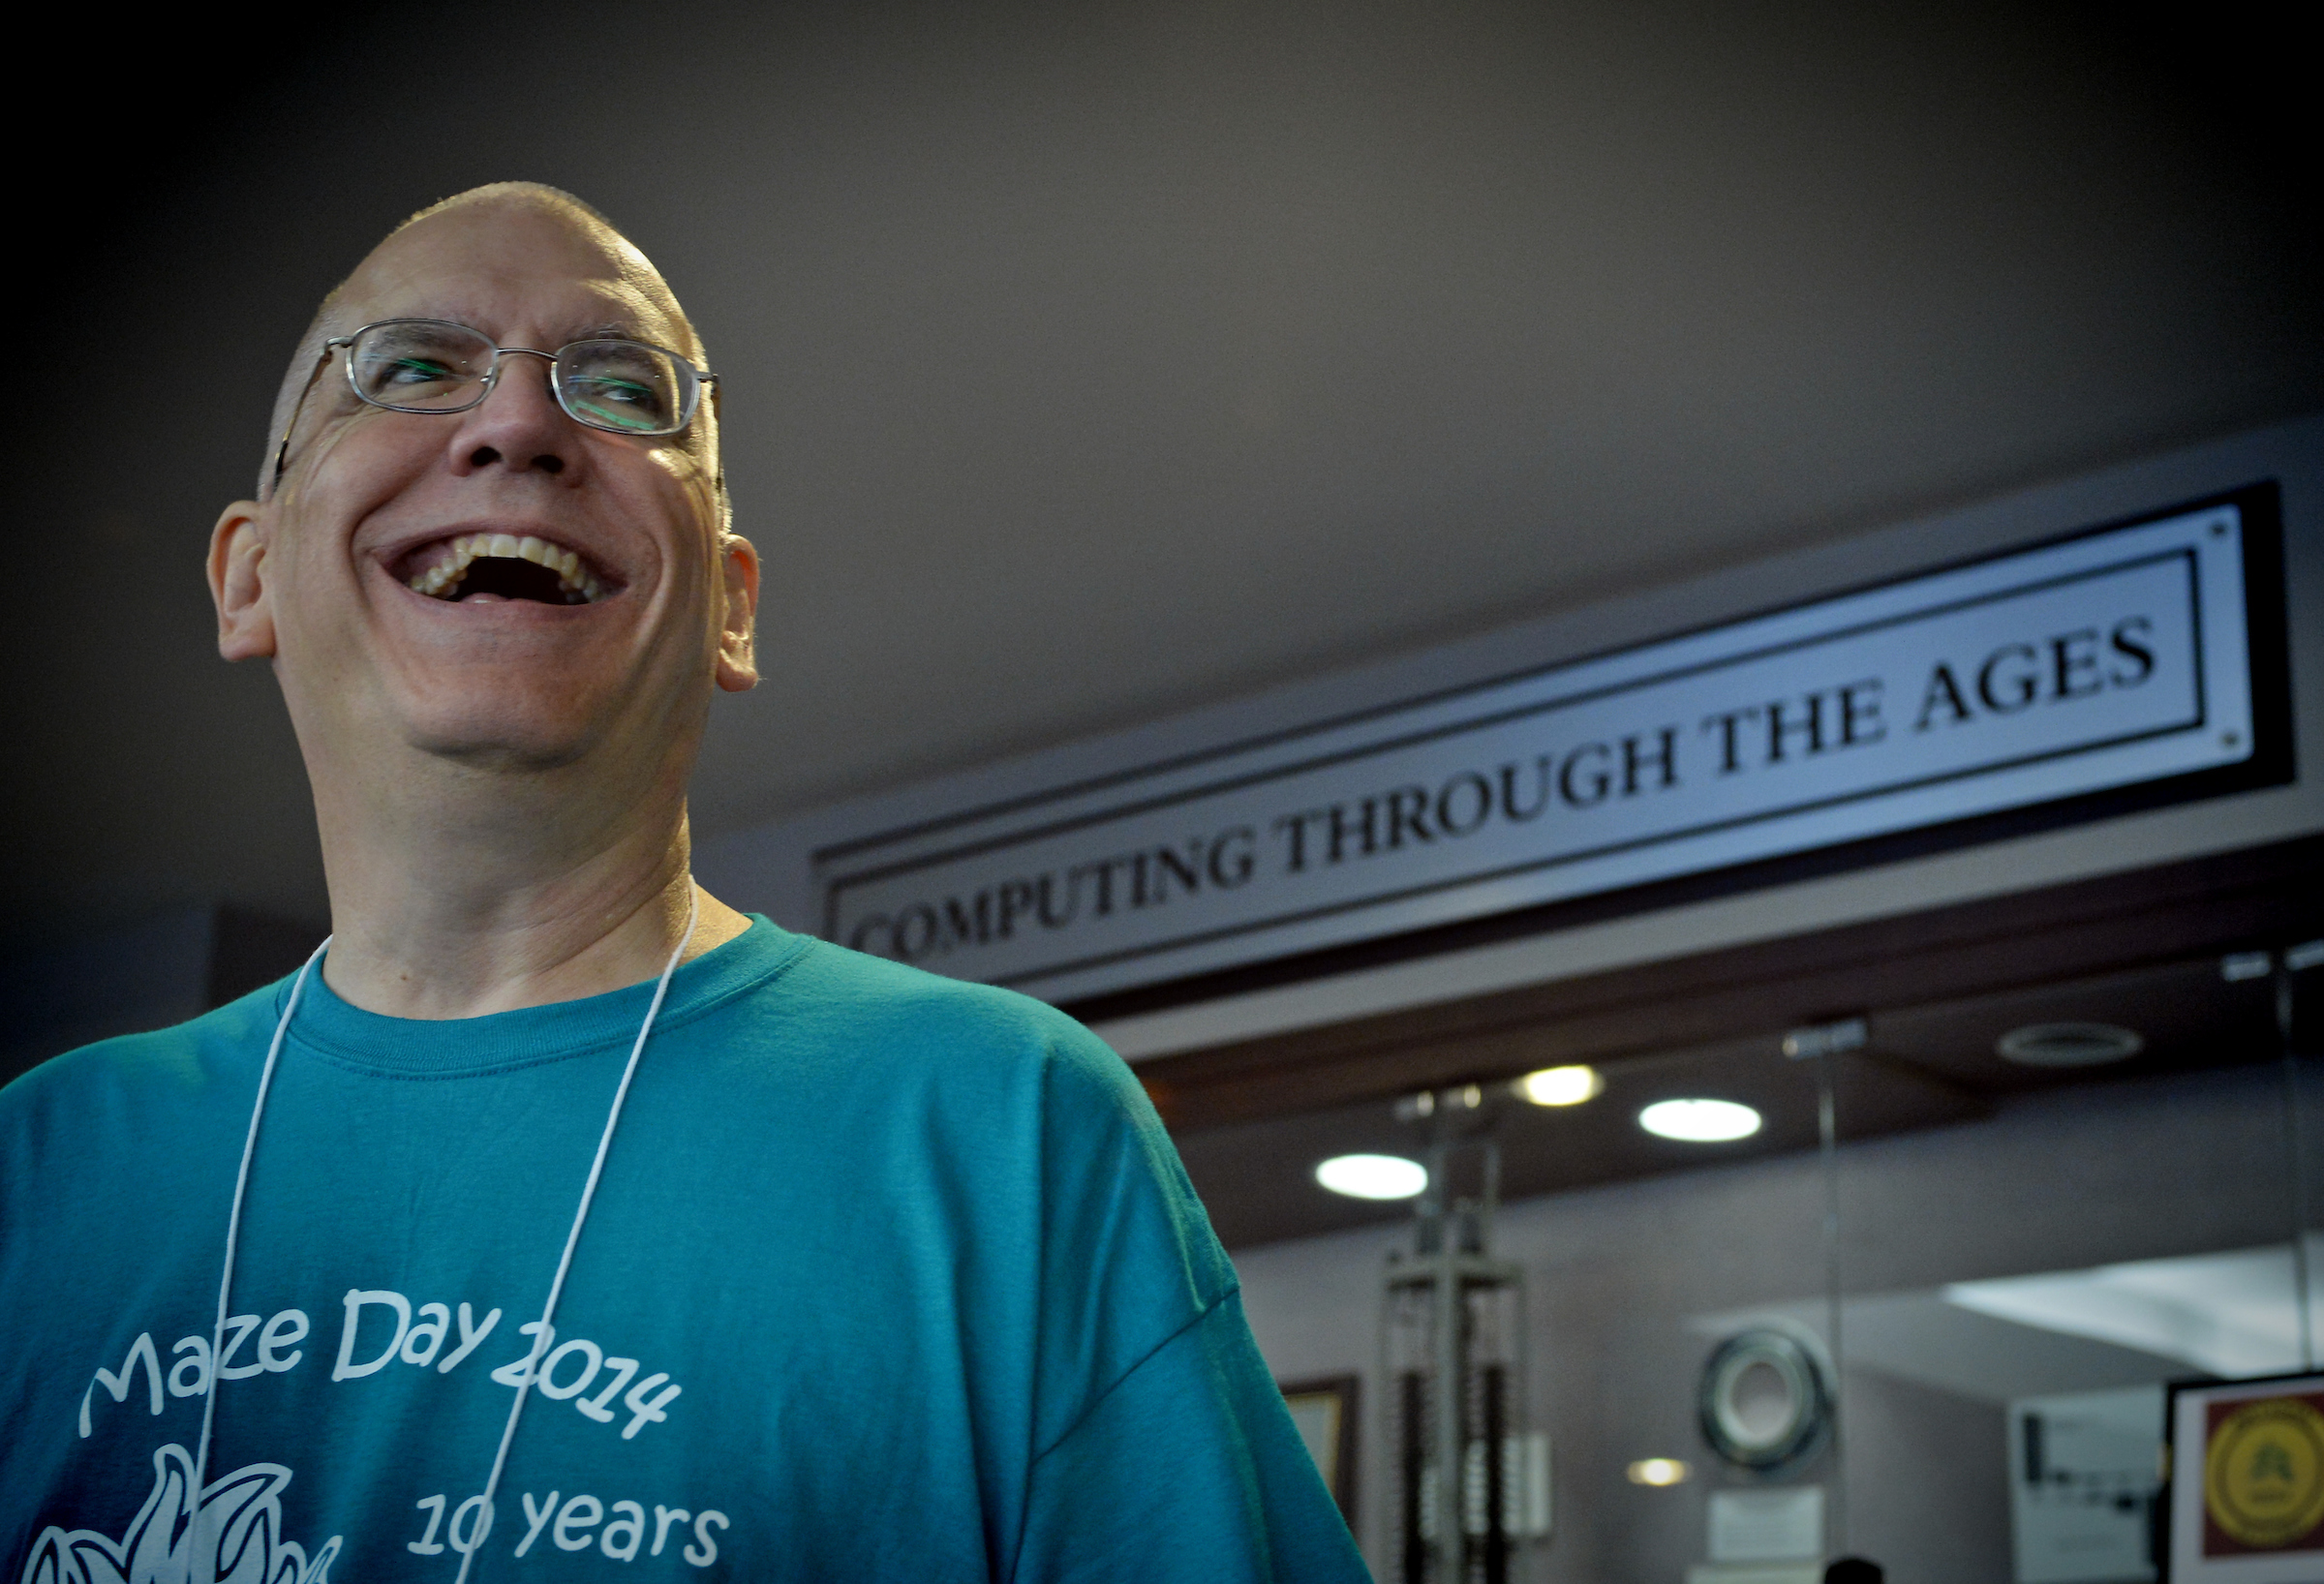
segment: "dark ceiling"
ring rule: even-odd
[[[4,487],[37,581],[0,630],[12,716],[0,929],[55,930],[200,902],[321,922],[322,881],[299,761],[267,674],[217,661],[198,557],[218,507],[249,487],[279,363],[320,293],[404,213],[464,185],[520,174],[569,186],[627,225],[692,307],[726,383],[729,460],[743,524],[768,554],[764,687],[718,710],[694,803],[706,834],[1858,532],[1926,510],[2324,406],[2324,318],[2305,46],[2282,9],[2167,14],[1931,0],[1888,6],[1263,0],[1259,3],[632,5],[582,2],[330,9],[285,22],[49,16],[21,65],[39,149],[15,177],[20,312],[68,364],[64,402],[18,411]]]
[[[2228,983],[2216,957],[2072,983],[1875,1014],[1872,1049],[1833,1058],[1839,1138],[1849,1142],[1985,1117],[2017,1094],[2080,1084],[2127,1082],[2159,1074],[2278,1059],[2268,981]],[[1488,1131],[1500,1143],[1503,1195],[1514,1199],[1818,1146],[1817,1064],[1785,1058],[1780,1032],[1707,1047],[1624,1058],[1605,1064],[1605,1090],[1587,1104],[1563,1110],[1535,1107],[1494,1084],[1473,1131]],[[1411,1207],[1347,1199],[1323,1190],[1312,1178],[1314,1165],[1333,1155],[1368,1151],[1424,1159],[1433,1138],[1429,1119],[1399,1120],[1393,1100],[1374,1100],[1329,1111],[1178,1133],[1179,1150],[1224,1241],[1236,1247],[1403,1218]],[[1994,1052],[2000,1035],[2031,1023],[2087,1020],[2130,1028],[2148,1041],[2140,1055],[2103,1068],[2034,1069],[2004,1061]],[[1680,1143],[1650,1136],[1636,1123],[1639,1111],[1657,1100],[1683,1097],[1726,1098],[1752,1106],[1764,1119],[1757,1136],[1730,1143]]]
[[[2091,882],[1895,921],[1878,929],[1825,932],[1606,976],[1606,985],[1437,1013],[1418,1012],[1143,1066],[1217,1230],[1232,1248],[1401,1218],[1411,1207],[1340,1198],[1314,1182],[1314,1165],[1332,1155],[1364,1151],[1424,1157],[1435,1120],[1398,1120],[1398,1094],[1475,1082],[1486,1102],[1462,1124],[1499,1139],[1504,1197],[1516,1198],[1817,1146],[1819,1063],[1784,1055],[1786,1031],[1844,1013],[1865,1020],[1865,1047],[1832,1057],[1838,1137],[1846,1142],[1977,1119],[2028,1092],[2279,1059],[2275,985],[2268,976],[2229,977],[2225,957],[2324,937],[2324,842],[2312,839],[2116,881]],[[2034,1023],[2108,1023],[2140,1034],[2146,1049],[2120,1062],[2085,1068],[2030,1068],[1996,1054],[2000,1036]],[[1763,1113],[1761,1131],[1737,1142],[1695,1145],[1652,1138],[1636,1124],[1644,1105],[1679,1096],[1739,1100]],[[1507,1081],[1529,1068],[1589,1060],[1604,1074],[1605,1091],[1581,1107],[1548,1110],[1515,1099]],[[2324,964],[2298,974],[2301,1049],[2324,1049]],[[1655,1037],[1726,1023],[1728,1033],[1666,1046]],[[1877,999],[1844,1006],[1830,1000],[1835,985]],[[1269,1086],[1267,1074],[1280,1068],[1299,1087]]]

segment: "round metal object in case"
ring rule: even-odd
[[[2143,1037],[2133,1030],[2110,1024],[2089,1022],[2034,1023],[2009,1030],[1997,1039],[1996,1051],[2003,1058],[2021,1065],[2044,1068],[2070,1068],[2104,1064],[2124,1060],[2138,1054],[2146,1048]]]
[[[1758,1473],[1772,1474],[1808,1457],[1821,1446],[1831,1422],[1831,1393],[1819,1358],[1799,1338],[1770,1325],[1740,1331],[1720,1345],[1706,1360],[1698,1386],[1697,1406],[1702,1432],[1710,1447],[1728,1462]]]

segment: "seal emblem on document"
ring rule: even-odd
[[[2215,1423],[2204,1459],[2204,1497],[2211,1523],[2240,1546],[2257,1550],[2278,1549],[2309,1538],[2324,1520],[2324,1416],[2309,1402],[2294,1396],[2255,1400],[2233,1409]]]

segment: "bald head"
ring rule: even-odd
[[[439,817],[430,802],[388,816],[381,810],[427,786],[439,801],[479,774],[557,791],[556,817],[579,820],[581,847],[645,809],[678,807],[714,692],[751,686],[756,552],[732,531],[718,461],[716,406],[706,398],[668,432],[600,421],[655,395],[613,365],[588,365],[584,418],[542,360],[575,342],[632,339],[702,361],[700,344],[667,285],[639,251],[588,206],[551,189],[514,184],[475,190],[421,213],[390,235],[330,294],[301,349],[278,408],[288,468],[262,475],[263,500],[229,503],[213,531],[208,567],[226,657],[270,659],[286,695],[319,798],[384,840]],[[328,342],[375,321],[448,320],[505,350],[494,382],[459,407],[388,406],[357,394]],[[443,371],[416,342],[383,364],[384,379],[424,381]]]
[[[435,941],[456,981],[474,938],[547,940],[546,929],[625,929],[654,897],[686,898],[686,791],[716,694],[753,686],[757,552],[733,531],[718,463],[716,379],[673,292],[641,253],[589,206],[546,187],[507,183],[467,193],[415,216],[376,247],[323,303],[285,383],[276,417],[283,468],[269,455],[259,499],[229,502],[215,522],[205,567],[225,658],[267,660],[285,698],[313,789],[336,927],[362,925],[336,937],[390,965]],[[382,329],[355,348],[358,383],[333,342],[379,321],[429,321]],[[388,1003],[435,975],[386,966],[378,982]],[[695,362],[699,383],[662,357],[602,343],[642,342]]]
[[[608,317],[588,330],[624,334],[679,351],[699,365],[707,365],[706,350],[673,292],[646,256],[595,208],[563,190],[533,182],[498,182],[468,190],[421,210],[398,226],[324,298],[298,345],[278,392],[259,481],[259,499],[271,496],[285,431],[319,374],[325,342],[380,319],[411,315],[466,320],[456,305],[463,275],[484,289],[493,280],[550,265],[588,283],[604,301]],[[423,298],[441,306],[419,307]]]

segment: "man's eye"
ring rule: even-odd
[[[405,384],[441,382],[453,378],[452,372],[443,362],[422,357],[405,357],[394,360],[385,373],[384,384]]]
[[[567,396],[576,416],[624,429],[651,428],[662,424],[664,404],[661,393],[651,383],[616,378],[599,377],[574,381],[567,388]]]

